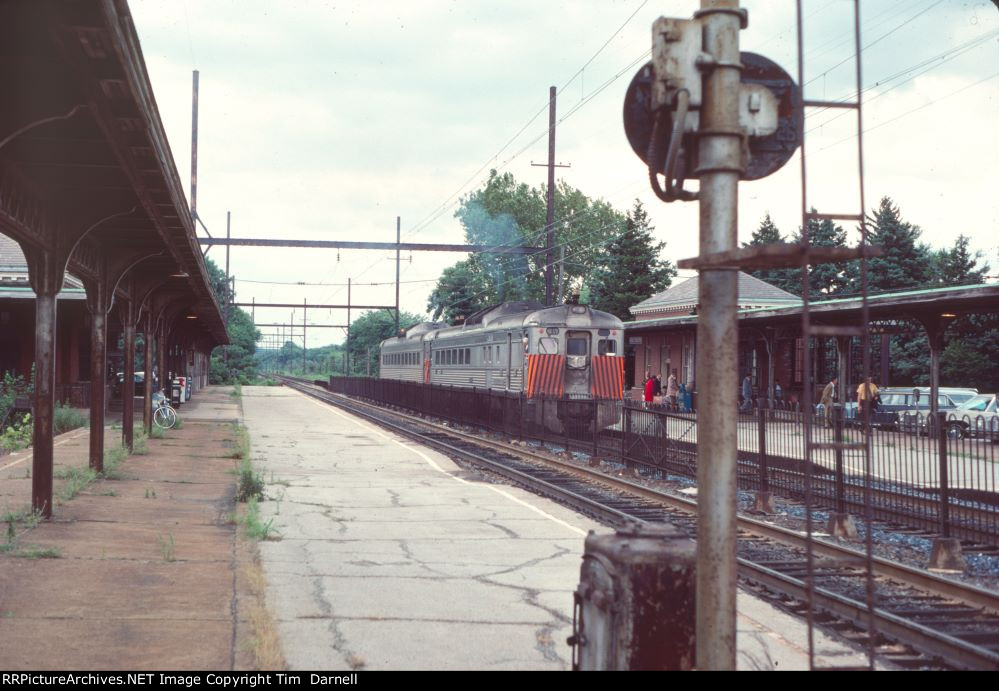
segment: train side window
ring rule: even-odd
[[[539,352],[543,354],[558,354],[558,343],[557,339],[548,337],[543,337],[538,339]]]
[[[616,355],[616,341],[607,339],[602,339],[598,341],[598,355],[604,356],[607,355]]]
[[[457,353],[458,359],[458,364],[467,364],[465,363],[464,354],[464,349],[458,349]]]
[[[471,349],[467,347],[464,351],[465,357],[465,364],[471,364]]]
[[[501,362],[500,353],[500,346],[496,344],[495,349],[495,354],[496,360],[497,362]]]

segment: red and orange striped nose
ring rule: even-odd
[[[619,399],[623,397],[624,375],[624,358],[615,356],[592,356],[591,361],[591,392],[594,398],[605,399]]]
[[[564,389],[565,356],[556,354],[527,355],[527,382],[526,393],[529,398],[545,395],[562,397]]]

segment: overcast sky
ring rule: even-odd
[[[461,243],[464,235],[453,213],[459,197],[478,188],[494,167],[538,187],[546,180],[546,152],[548,87],[559,86],[556,159],[572,166],[556,174],[592,198],[602,198],[623,211],[642,199],[671,260],[697,255],[697,204],[662,204],[650,192],[644,166],[631,151],[623,132],[621,111],[627,83],[649,55],[651,24],[657,16],[689,17],[700,5],[693,0],[480,1],[131,0],[130,4],[159,108],[178,169],[185,183],[190,169],[191,72],[200,70],[198,212],[213,235],[225,235],[226,210],[232,212],[232,237],[394,241],[396,216],[401,216],[403,241]],[[861,5],[867,210],[888,194],[933,247],[949,246],[963,232],[999,273],[999,15],[993,2],[949,0],[865,0]],[[234,248],[230,259],[239,301],[346,303],[348,276],[354,283],[352,304],[394,304],[393,252]],[[814,110],[807,118],[809,204],[827,212],[857,210],[856,118]],[[808,98],[837,99],[849,96],[854,84],[852,1],[805,0],[805,79]],[[768,211],[785,235],[800,225],[800,164],[797,157],[772,177],[740,186],[739,239],[746,241]],[[773,58],[797,79],[793,0],[746,1],[750,25],[741,35],[741,48]],[[465,255],[419,252],[402,256],[402,308],[421,314],[439,271]],[[345,324],[346,311],[308,310],[309,324]],[[342,340],[340,329],[309,330],[309,347]],[[288,321],[291,310],[259,310],[257,322]],[[223,266],[224,249],[214,248],[208,255]],[[296,281],[328,285],[278,285]]]

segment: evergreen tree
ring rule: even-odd
[[[633,320],[628,308],[668,287],[676,273],[675,267],[667,260],[660,259],[660,252],[665,247],[665,243],[655,241],[653,233],[654,227],[650,225],[648,216],[640,201],[636,199],[633,209],[626,215],[624,231],[609,242],[597,263],[597,267],[589,284],[589,302],[592,307],[611,313],[626,321]]]
[[[942,286],[973,285],[983,283],[990,267],[987,263],[978,268],[974,268],[983,255],[980,251],[973,254],[968,250],[969,238],[963,234],[958,236],[953,247],[949,249],[942,249],[935,252],[933,274],[937,282]]]
[[[784,268],[771,268],[767,269],[759,269],[747,272],[755,277],[777,287],[796,295],[800,295],[801,290],[800,271]],[[787,241],[781,234],[768,212],[757,229],[753,233],[751,239],[748,243],[743,243],[744,247],[768,245],[778,243],[783,243]]]
[[[873,294],[927,286],[931,281],[931,253],[928,246],[920,241],[922,231],[919,227],[902,220],[899,209],[888,196],[884,196],[878,208],[867,219],[869,244],[880,246],[883,252],[883,256],[870,259],[868,263],[868,291]]]
[[[810,299],[817,300],[852,292],[851,268],[848,262],[839,262],[835,263],[819,263],[811,266],[809,272],[809,285]],[[810,246],[848,248],[846,232],[842,227],[828,219],[810,219],[807,225]],[[801,270],[791,270],[791,274],[796,282],[798,287],[790,292],[801,295]],[[798,243],[804,240],[803,230],[799,228],[792,241]]]

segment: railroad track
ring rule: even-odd
[[[629,520],[672,523],[694,537],[696,532],[696,501],[669,495],[633,482],[537,454],[520,447],[483,438],[332,393],[309,382],[281,377],[285,385],[354,413],[446,453],[474,463],[613,526]],[[939,667],[965,669],[999,669],[999,594],[877,557],[872,562],[876,591],[875,628],[878,634],[875,647],[879,658],[895,665],[912,668]],[[806,608],[807,594],[804,538],[800,533],[740,515],[738,543],[740,579],[783,600],[782,607],[800,614]],[[813,603],[824,615],[823,628],[830,629],[859,645],[866,645],[867,611],[865,602],[866,554],[829,542],[813,540],[815,558]]]

